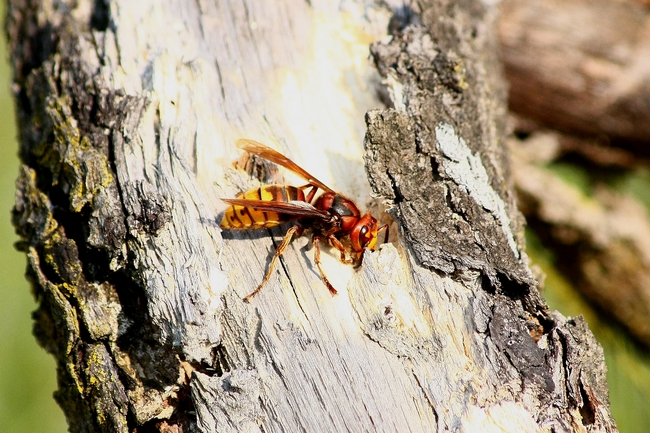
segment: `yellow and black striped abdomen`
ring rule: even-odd
[[[269,211],[262,211],[239,205],[231,205],[225,212],[220,225],[222,228],[233,229],[249,229],[268,228],[276,226],[295,218],[295,216]],[[297,187],[281,185],[264,185],[259,188],[250,190],[246,192],[237,195],[237,199],[256,200],[275,202],[306,201],[303,191]]]

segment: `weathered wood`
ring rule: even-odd
[[[286,2],[80,2],[70,10],[13,1],[8,21],[20,119],[23,165],[14,217],[40,304],[36,327],[39,340],[57,358],[60,387],[57,397],[74,431],[125,431],[137,429],[208,431],[535,431],[540,429],[616,431],[608,407],[602,352],[581,319],[567,319],[548,312],[535,287],[523,249],[522,220],[516,209],[505,148],[505,95],[496,58],[495,7],[479,2],[424,1],[408,6],[366,2]],[[394,108],[367,113],[366,166],[374,190],[388,200],[402,237],[365,256],[363,266],[355,270],[325,253],[324,268],[340,294],[332,297],[319,279],[304,237],[293,242],[267,287],[248,305],[241,300],[261,279],[274,247],[268,232],[223,232],[217,227],[223,198],[256,183],[232,165],[235,139],[244,136],[276,146],[323,181],[365,205],[370,189],[363,172],[364,113],[382,107],[381,99]],[[372,52],[380,77],[368,57],[371,42]]]
[[[650,51],[650,10],[645,2],[601,0],[575,0],[565,1],[543,0],[504,0],[499,27],[502,57],[510,87],[510,106],[516,112],[531,118],[547,127],[585,136],[608,136],[614,143],[648,157],[650,131],[650,66],[647,61]]]

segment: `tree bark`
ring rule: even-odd
[[[57,358],[60,389],[56,396],[74,431],[422,431],[616,431],[609,409],[602,351],[583,320],[549,312],[536,287],[523,247],[523,219],[517,212],[505,145],[505,92],[496,55],[495,6],[476,1],[423,1],[407,6],[390,2],[195,2],[78,2],[69,6],[12,1],[7,26],[12,51],[24,166],[19,179],[14,221],[29,259],[28,272],[40,305],[35,315],[37,339]],[[218,229],[219,213],[227,207],[219,200],[258,184],[230,164],[239,154],[232,143],[241,136],[274,145],[327,184],[375,210],[363,170],[363,158],[372,190],[385,200],[400,232],[392,242],[364,255],[363,265],[355,270],[324,253],[324,268],[340,295],[332,297],[321,282],[305,237],[294,241],[265,289],[247,305],[241,299],[259,283],[282,232],[225,232]]]

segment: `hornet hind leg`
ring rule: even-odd
[[[290,243],[294,235],[299,236],[302,234],[302,227],[295,225],[288,230],[283,239],[281,243],[276,250],[268,269],[267,272],[259,286],[251,293],[242,299],[246,302],[250,302],[250,299],[259,293],[264,285],[268,282],[274,268],[277,260],[284,252]]]
[[[314,260],[316,264],[320,274],[321,278],[331,293],[332,295],[336,295],[337,291],[332,285],[329,281],[321,267],[320,260],[320,236],[315,234],[312,238],[312,243],[315,249]]]

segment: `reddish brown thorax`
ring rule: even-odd
[[[352,201],[337,193],[331,192],[326,192],[319,197],[314,205],[318,209],[323,210],[340,219],[340,227],[335,233],[341,232],[350,233],[350,238],[353,250],[360,253],[365,247],[374,250],[379,227],[376,219],[368,213],[362,217],[359,208]]]
[[[326,192],[319,197],[314,205],[318,209],[325,211],[335,216],[340,218],[340,231],[349,232],[358,220],[360,216],[360,211],[356,205],[350,200],[337,193],[331,192]]]

